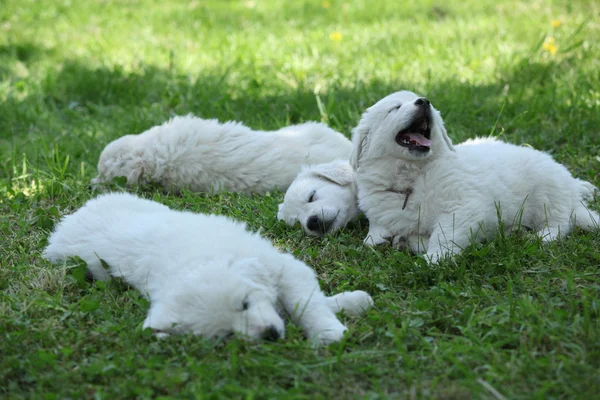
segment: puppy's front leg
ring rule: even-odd
[[[387,243],[391,241],[393,236],[390,231],[385,228],[376,226],[370,226],[369,232],[364,240],[364,244],[368,246],[375,246]]]
[[[336,313],[343,311],[349,316],[359,316],[367,312],[372,307],[374,303],[370,295],[363,291],[357,290],[359,291],[347,292],[343,292],[327,298],[327,301],[331,310]]]
[[[280,298],[286,311],[294,322],[298,323],[304,329],[307,336],[321,344],[329,344],[341,340],[347,328],[338,320],[335,314],[328,304],[326,296],[321,291],[315,273],[310,267],[288,255],[284,255],[288,260],[284,265],[280,279],[278,283]]]

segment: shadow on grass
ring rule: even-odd
[[[81,62],[72,60],[47,75],[39,90],[24,96],[9,96],[0,109],[3,121],[0,137],[12,142],[23,153],[36,152],[35,141],[42,137],[51,144],[68,142],[74,161],[84,161],[94,166],[103,146],[119,136],[141,132],[177,114],[193,113],[199,117],[241,121],[254,129],[275,129],[287,124],[320,119],[349,136],[365,108],[388,94],[401,89],[415,90],[428,96],[442,113],[454,141],[459,142],[474,136],[495,133],[514,143],[528,143],[538,148],[559,152],[562,145],[568,150],[584,145],[586,149],[600,148],[600,138],[587,134],[588,127],[600,125],[600,116],[583,99],[573,95],[579,87],[583,91],[589,85],[585,77],[577,74],[569,86],[556,84],[563,79],[562,73],[572,68],[571,59],[558,63],[523,60],[511,70],[500,74],[496,82],[484,85],[467,84],[456,81],[436,81],[433,76],[420,91],[409,82],[357,81],[354,87],[333,86],[316,95],[312,88],[300,85],[293,88],[278,80],[226,68],[192,76],[148,65],[140,65],[134,73],[119,67],[90,68]],[[34,58],[37,51],[32,45],[20,49],[3,50]]]

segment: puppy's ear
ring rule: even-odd
[[[271,275],[265,266],[257,258],[242,258],[234,261],[230,264],[230,268],[234,269],[238,273],[256,285],[270,287],[274,285],[276,276]]]
[[[282,203],[278,205],[278,210],[277,217],[279,221],[284,220],[283,207],[284,204]]]
[[[449,137],[447,133],[447,131],[442,121],[440,125],[441,128],[442,136],[446,144],[451,151],[456,151],[453,145],[452,141]],[[440,120],[441,122],[441,118],[440,116]]]
[[[448,148],[452,151],[456,151],[453,144],[452,143],[452,139],[448,136],[448,132],[446,132],[446,128],[442,127],[442,136],[444,137],[444,141],[448,146]]]
[[[350,164],[355,171],[359,168],[359,162],[363,152],[367,150],[368,148],[370,128],[365,120],[367,113],[366,111],[362,117],[357,127],[353,129],[353,134],[352,139],[353,149],[350,158]]]
[[[312,175],[318,178],[326,180],[340,186],[347,186],[353,183],[354,179],[354,171],[348,163],[341,161],[339,162],[317,165],[313,167],[311,171]]]

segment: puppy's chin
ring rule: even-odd
[[[428,160],[432,155],[432,150],[424,151],[413,150],[399,147],[398,152],[398,158],[408,161],[421,161]]]
[[[343,228],[347,222],[346,217],[342,215],[338,211],[338,216],[328,225],[325,231],[317,230],[312,230],[308,229],[306,221],[301,225],[303,229],[308,236],[318,237],[322,237],[326,235],[332,234]]]
[[[325,233],[316,231],[312,231],[307,228],[303,226],[303,229],[305,233],[309,236],[316,237],[322,237],[326,234]]]

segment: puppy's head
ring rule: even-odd
[[[263,265],[257,260],[251,258],[231,261],[227,259],[215,260],[204,266],[187,270],[184,279],[180,277],[165,278],[163,289],[157,296],[157,301],[153,303],[144,326],[149,327],[160,333],[192,333],[209,339],[234,335],[253,340],[261,339],[268,340],[276,340],[284,337],[285,331],[284,323],[277,310],[277,295],[273,278],[265,273]]]
[[[455,151],[452,143],[446,132],[440,113],[433,107],[428,99],[421,97],[410,91],[400,91],[387,96],[368,109],[363,115],[358,125],[353,132],[353,151],[350,161],[354,169],[359,169],[361,160],[388,157],[399,158],[409,161],[426,159],[437,156],[447,151]]]
[[[305,232],[313,236],[321,236],[335,231],[342,228],[350,221],[358,216],[358,210],[354,182],[354,172],[347,161],[338,160],[327,163],[311,166],[305,166],[286,192],[283,203],[279,205],[278,219],[283,220],[289,225],[294,225],[296,221],[300,222]]]

